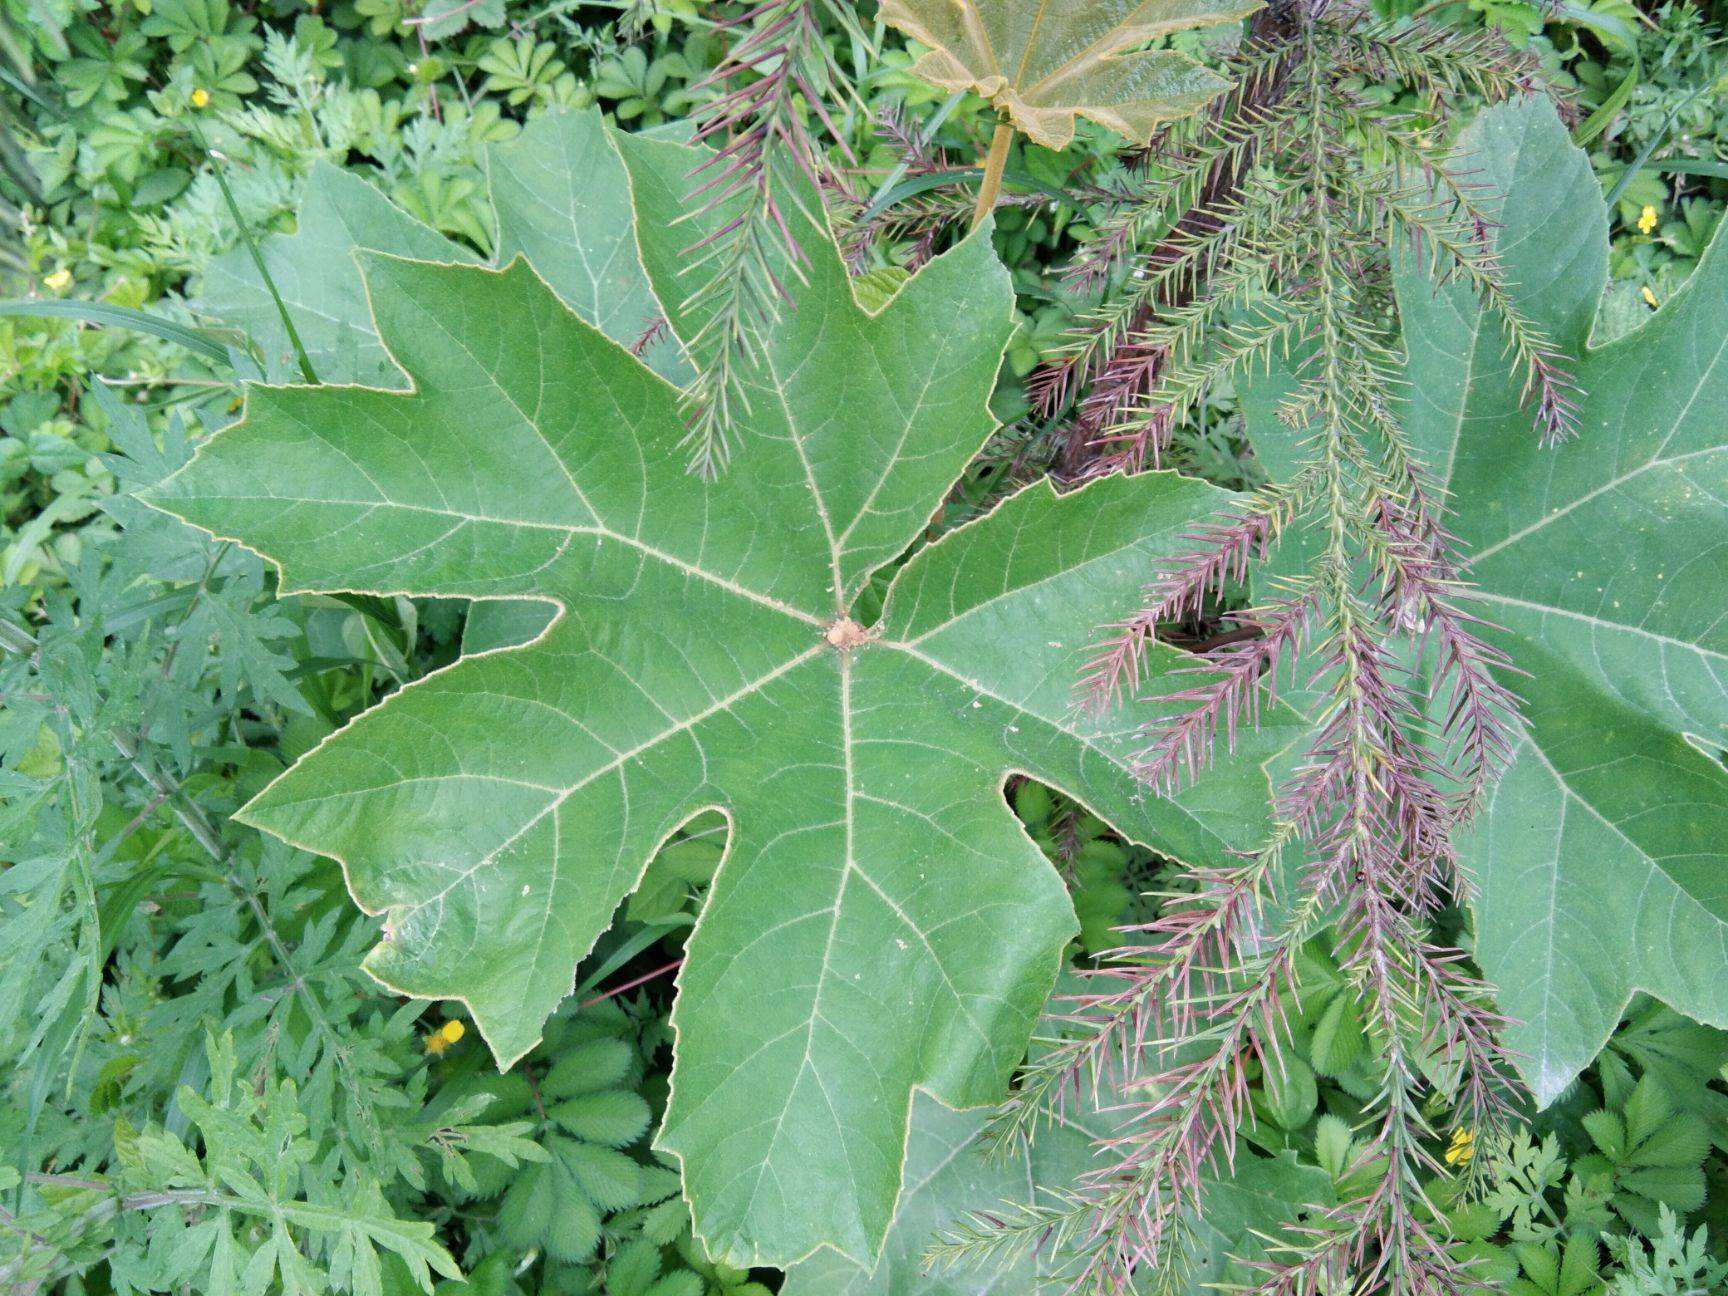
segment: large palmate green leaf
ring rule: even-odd
[[[1463,135],[1461,167],[1479,180],[1518,305],[1559,343],[1584,393],[1577,440],[1546,450],[1539,445],[1498,326],[1464,286],[1432,287],[1412,260],[1399,268],[1398,295],[1409,355],[1407,426],[1446,489],[1484,614],[1505,630],[1494,636],[1522,673],[1505,679],[1525,700],[1515,760],[1461,848],[1480,888],[1474,899],[1478,959],[1515,1024],[1509,1039],[1539,1100],[1552,1101],[1604,1044],[1634,991],[1647,990],[1689,1016],[1728,1025],[1728,779],[1718,758],[1728,730],[1728,390],[1728,247],[1718,235],[1686,287],[1634,333],[1602,348],[1587,342],[1606,276],[1607,216],[1595,176],[1545,99],[1486,111]],[[1277,464],[1280,434],[1264,419],[1257,439]]]
[[[1147,844],[1184,859],[1220,860],[1261,831],[1273,732],[1175,801],[1148,796],[1130,774],[1134,717],[1076,718],[1069,690],[1092,634],[1222,491],[1168,474],[1104,481],[1064,497],[1037,485],[905,562],[875,625],[853,619],[871,575],[912,546],[992,424],[985,407],[1012,324],[1010,282],[982,230],[920,271],[876,314],[856,304],[832,236],[801,215],[795,232],[811,259],[749,390],[748,451],[717,486],[685,474],[677,390],[575,314],[520,260],[500,271],[360,254],[378,337],[413,389],[251,387],[244,415],[156,493],[154,503],[276,561],[284,588],[544,600],[562,615],[527,646],[477,655],[409,686],[332,737],[245,807],[245,820],[343,863],[354,898],[387,922],[367,967],[404,993],[462,999],[503,1064],[531,1048],[582,958],[666,836],[708,806],[729,816],[730,844],[680,972],[673,1091],[660,1140],[680,1157],[698,1231],[727,1259],[789,1263],[823,1243],[869,1262],[890,1227],[915,1086],[958,1106],[994,1101],[1023,1051],[1075,922],[1060,881],[1019,827],[1001,793],[1012,770],[1061,786]],[[661,305],[681,302],[695,150],[622,135],[644,269]],[[1160,679],[1183,659],[1166,650],[1153,663]],[[676,331],[700,326],[671,304]]]
[[[928,1247],[976,1212],[1000,1211],[1005,1203],[1026,1206],[1074,1183],[1081,1173],[1094,1166],[1094,1139],[1110,1129],[1101,1113],[1077,1109],[1041,1131],[1030,1149],[1006,1157],[978,1145],[986,1113],[950,1110],[925,1094],[915,1104],[907,1157],[905,1194],[879,1263],[873,1271],[826,1251],[794,1267],[788,1274],[782,1296],[1014,1296],[1039,1290],[1041,1281],[1056,1291],[1074,1256],[1066,1249],[1018,1255],[1006,1262],[931,1268],[924,1260]],[[1196,1296],[1250,1276],[1241,1263],[1263,1253],[1265,1238],[1273,1237],[1303,1209],[1330,1203],[1333,1186],[1324,1170],[1297,1164],[1293,1152],[1269,1159],[1244,1151],[1228,1174],[1206,1185],[1202,1208],[1194,1222],[1179,1282],[1165,1288],[1174,1296]]]
[[[949,90],[971,90],[990,100],[1020,132],[1047,148],[1064,149],[1072,140],[1078,118],[1085,117],[1144,145],[1159,124],[1194,113],[1224,89],[1228,82],[1184,54],[1167,48],[1146,49],[1148,42],[1174,31],[1233,22],[1260,7],[1259,0],[884,0],[879,17],[930,48],[912,68],[916,76]]]

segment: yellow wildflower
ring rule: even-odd
[[[53,291],[58,292],[65,290],[72,283],[72,275],[69,269],[64,267],[44,277],[44,284]]]
[[[1652,233],[1658,222],[1659,216],[1657,208],[1653,205],[1647,203],[1643,207],[1637,223],[1637,228],[1641,234],[1648,235]]]
[[[1453,1133],[1450,1143],[1444,1155],[1444,1159],[1449,1165],[1460,1166],[1468,1165],[1474,1156],[1474,1131],[1466,1128],[1460,1128]]]
[[[190,97],[190,101],[195,109],[202,109],[208,106],[210,99],[210,95],[208,91],[200,87],[193,90]]]
[[[1658,299],[1650,287],[1644,286],[1641,290],[1641,294],[1647,305],[1654,309],[1658,307],[1659,303]]]
[[[465,1033],[465,1025],[459,1020],[453,1019],[448,1021],[438,1030],[428,1035],[425,1041],[425,1050],[430,1056],[440,1056],[462,1039]]]

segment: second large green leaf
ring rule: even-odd
[[[1728,248],[1718,233],[1686,287],[1633,333],[1601,348],[1588,341],[1607,273],[1607,214],[1595,175],[1544,98],[1485,111],[1462,136],[1459,166],[1477,185],[1516,304],[1558,343],[1582,392],[1577,439],[1548,449],[1540,446],[1498,326],[1464,285],[1432,286],[1412,259],[1403,261],[1396,285],[1408,351],[1406,426],[1451,499],[1451,518],[1495,639],[1514,663],[1504,681],[1524,698],[1515,758],[1460,848],[1475,881],[1476,953],[1508,1016],[1515,1060],[1541,1102],[1554,1099],[1603,1046],[1635,991],[1647,991],[1694,1018],[1728,1026],[1728,782],[1719,755],[1728,738]],[[1262,416],[1255,440],[1277,472],[1291,437]],[[1266,411],[1267,391],[1248,402]]]
[[[1223,492],[1170,474],[1105,481],[1062,497],[1041,484],[918,553],[899,569],[878,621],[861,625],[871,576],[911,547],[992,427],[986,405],[1012,325],[1012,291],[984,228],[926,267],[877,313],[858,306],[831,235],[800,214],[796,231],[810,260],[752,378],[739,460],[711,487],[685,473],[678,391],[578,316],[522,262],[494,270],[361,255],[377,335],[412,390],[252,387],[243,421],[213,440],[155,496],[157,504],[276,561],[285,591],[354,589],[487,599],[539,597],[561,614],[533,643],[474,656],[406,688],[326,741],[245,808],[244,819],[343,864],[356,901],[387,920],[368,967],[387,984],[416,995],[462,999],[503,1064],[531,1049],[583,957],[667,835],[709,806],[728,815],[731,839],[679,977],[673,1088],[660,1142],[680,1158],[698,1232],[728,1260],[786,1264],[825,1244],[870,1265],[893,1218],[914,1089],[961,1107],[994,1101],[1023,1052],[1076,922],[1061,882],[1006,807],[1002,784],[1016,770],[1066,789],[1135,837],[1180,859],[1221,862],[1261,831],[1274,731],[1175,801],[1148,796],[1132,775],[1135,717],[1077,718],[1070,691],[1091,634]],[[621,136],[643,269],[674,330],[688,337],[686,247],[726,210],[686,221],[699,154],[685,146]],[[1159,679],[1183,661],[1168,649],[1153,661]]]

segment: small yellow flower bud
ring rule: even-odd
[[[441,1056],[452,1046],[461,1040],[465,1034],[465,1026],[460,1020],[452,1019],[426,1037],[424,1046],[426,1053],[434,1057]]]
[[[65,290],[72,283],[72,275],[70,270],[64,267],[44,277],[44,284],[53,291],[58,292]]]
[[[1469,1164],[1474,1155],[1474,1131],[1460,1128],[1454,1132],[1449,1145],[1444,1155],[1444,1159],[1449,1165],[1460,1166]]]
[[[196,109],[202,109],[208,106],[210,99],[210,95],[208,91],[202,88],[195,88],[190,97],[191,104]]]
[[[1642,209],[1637,225],[1639,232],[1648,236],[1655,228],[1659,218],[1657,209],[1654,205],[1646,204]]]
[[[1649,287],[1646,286],[1641,289],[1641,294],[1643,299],[1647,305],[1654,309],[1660,305],[1657,297]]]

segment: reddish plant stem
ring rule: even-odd
[[[637,988],[679,968],[684,961],[682,956],[651,971],[589,999],[582,1001],[578,1006],[578,1010],[592,1006]]]
[[[1184,275],[1165,301],[1143,305],[1135,314],[1124,337],[1082,401],[1070,425],[1058,463],[1060,475],[1069,478],[1088,476],[1123,456],[1123,451],[1101,436],[1132,399],[1153,389],[1166,357],[1161,352],[1139,345],[1133,340],[1152,320],[1156,310],[1170,310],[1189,304],[1201,286],[1194,276]],[[1184,240],[1204,232],[1215,218],[1211,214],[1237,192],[1255,162],[1255,151],[1251,146],[1237,154],[1225,154],[1210,170],[1193,205],[1177,221],[1163,240],[1147,254],[1147,263],[1154,265],[1178,252]],[[1273,46],[1289,41],[1298,30],[1288,3],[1274,2],[1258,11],[1250,23],[1249,41]],[[1284,98],[1288,63],[1280,63],[1270,75],[1257,79],[1233,106],[1237,112],[1272,106]]]

